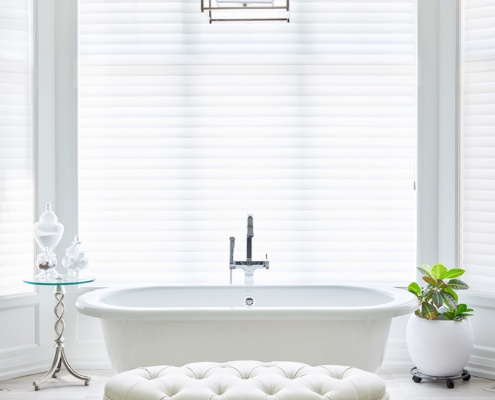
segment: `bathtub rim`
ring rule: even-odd
[[[153,320],[183,321],[192,320],[227,320],[231,321],[248,320],[292,320],[296,319],[307,320],[369,320],[395,317],[412,313],[418,307],[418,299],[404,288],[387,288],[379,286],[338,284],[323,285],[261,285],[251,286],[237,285],[233,286],[227,285],[131,285],[113,288],[96,289],[82,294],[76,301],[76,309],[81,314],[103,319],[134,320],[148,321]],[[155,288],[164,288],[203,289],[232,288],[256,289],[285,288],[289,290],[293,288],[346,288],[370,290],[377,291],[392,297],[391,301],[377,305],[353,307],[309,306],[299,307],[228,307],[126,307],[105,303],[104,299],[111,294],[132,289]]]

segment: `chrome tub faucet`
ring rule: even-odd
[[[230,276],[230,284],[232,284],[232,271],[235,269],[240,269],[244,270],[245,276],[245,285],[254,285],[254,271],[260,268],[269,269],[269,262],[267,259],[263,261],[252,261],[252,238],[254,237],[253,220],[252,215],[249,215],[247,221],[247,240],[246,261],[234,261],[235,237],[230,237],[230,258],[229,262]]]

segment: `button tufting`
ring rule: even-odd
[[[215,389],[217,390],[214,390],[217,396],[222,396],[227,390],[227,388],[223,386],[219,386]]]
[[[161,399],[165,400],[182,399],[199,399],[222,400],[244,399],[255,400],[298,400],[340,398],[347,400],[389,400],[384,381],[375,375],[355,368],[328,365],[315,367],[295,362],[282,362],[262,363],[254,361],[234,361],[227,363],[218,363],[208,362],[188,364],[182,367],[159,366],[146,368],[146,371],[132,370],[118,374],[109,380],[105,388],[105,398],[125,400]]]
[[[174,391],[169,391],[171,392],[165,393],[167,397],[171,398],[171,397],[175,396],[178,392]]]

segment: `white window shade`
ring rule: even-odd
[[[175,1],[131,1],[79,0],[79,234],[90,255],[92,271],[101,282],[228,283],[229,236],[236,236],[235,260],[245,260],[247,215],[254,214],[253,260],[261,260],[267,252],[271,270],[255,272],[255,283],[306,283],[359,281],[401,284],[414,280],[416,247],[415,170],[416,100],[416,4],[414,0],[364,1],[291,1],[291,23],[249,22],[211,24],[199,10],[199,0]],[[242,272],[233,273],[238,282],[243,281]]]
[[[461,266],[467,269],[466,279],[472,288],[484,291],[495,292],[495,282],[495,0],[469,0],[461,3],[461,102],[461,155],[460,159],[461,181],[460,189],[461,209],[461,260]]]
[[[32,65],[31,0],[1,0],[0,5],[0,295],[15,294],[32,291],[32,287],[23,283],[22,278],[32,276],[34,263],[34,242],[32,233],[33,215],[32,133],[31,92]]]

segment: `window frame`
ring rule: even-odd
[[[419,38],[418,46],[419,74],[418,80],[419,104],[418,116],[422,123],[418,123],[417,185],[418,209],[418,236],[417,257],[418,263],[432,263],[441,260],[446,264],[457,265],[458,249],[456,228],[458,223],[457,206],[457,132],[448,127],[452,112],[457,113],[457,105],[451,105],[434,115],[428,115],[428,121],[421,120],[426,109],[438,109],[438,102],[448,96],[438,97],[439,77],[447,72],[446,80],[451,84],[454,75],[454,86],[457,94],[457,26],[458,0],[452,5],[452,0],[418,0]],[[76,153],[77,110],[75,106],[77,67],[76,56],[77,0],[68,0],[53,6],[57,8],[57,22],[72,39],[60,44],[61,39],[57,39],[57,70],[70,69],[63,74],[57,74],[54,79],[57,90],[56,106],[57,110],[57,149],[62,149],[67,144],[62,155],[60,151],[53,152],[59,167],[68,159],[77,160]],[[59,172],[57,178],[57,199],[56,210],[67,229],[77,230],[77,186],[74,182],[76,166],[69,165],[68,170],[63,173]],[[39,188],[44,186],[47,176],[41,173]],[[46,131],[40,133],[40,142],[45,141],[44,136],[50,133]],[[424,61],[432,53],[436,53],[428,64]],[[439,134],[439,126],[446,130]],[[58,248],[64,248],[63,240]],[[52,4],[54,0],[45,0]],[[65,128],[62,135],[61,128]]]

